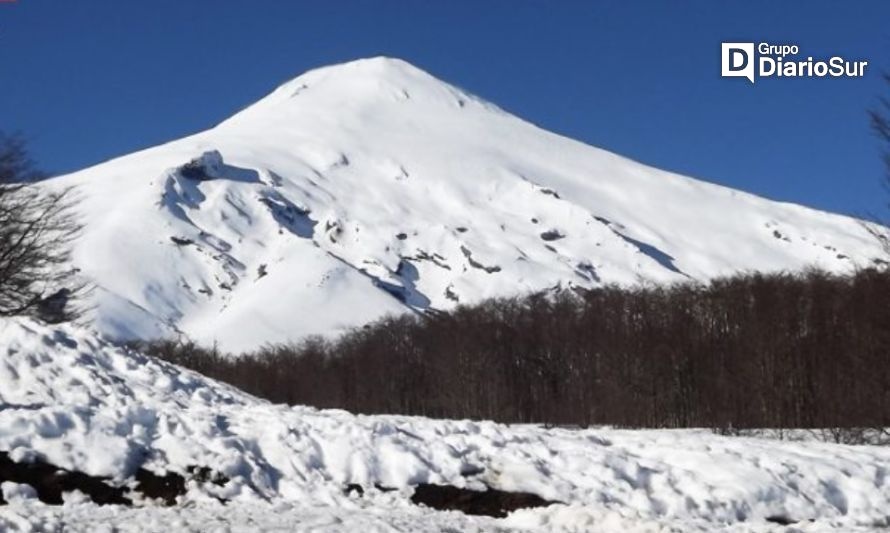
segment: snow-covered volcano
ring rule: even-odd
[[[183,333],[203,343],[218,342],[226,350],[240,350],[365,323],[387,313],[440,309],[485,298],[562,286],[592,286],[614,282],[701,280],[742,270],[798,269],[812,264],[834,271],[872,264],[881,251],[857,220],[758,197],[652,168],[539,128],[397,59],[375,58],[309,71],[211,130],[48,181],[47,186],[77,185],[85,230],[75,249],[75,263],[94,285],[94,314],[99,330],[115,339],[142,338]]]

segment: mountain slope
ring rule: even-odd
[[[742,270],[798,269],[813,264],[836,272],[871,264],[881,251],[856,220],[791,204],[780,203],[651,168],[537,128],[398,59],[375,58],[309,71],[211,130],[48,181],[47,187],[77,185],[86,229],[75,250],[75,263],[95,285],[95,320],[100,331],[116,339],[142,338],[183,333],[203,343],[219,342],[224,349],[241,350],[361,324],[387,313],[441,309],[487,297],[564,286],[705,279]]]

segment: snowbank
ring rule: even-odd
[[[890,449],[719,436],[703,430],[671,431],[573,430],[393,416],[356,416],[345,412],[273,405],[180,368],[110,345],[92,334],[70,327],[47,327],[25,319],[0,319],[0,449],[18,461],[38,458],[63,468],[126,482],[140,466],[160,474],[169,471],[185,473],[189,466],[207,466],[230,478],[223,488],[191,483],[181,505],[197,506],[200,510],[160,509],[145,501],[145,509],[99,508],[73,500],[63,508],[46,507],[27,498],[28,489],[4,484],[4,493],[14,497],[11,505],[0,509],[0,526],[47,527],[70,519],[86,526],[103,521],[125,525],[134,513],[147,513],[166,528],[189,527],[208,529],[219,516],[265,516],[269,528],[288,517],[295,525],[318,522],[319,530],[348,530],[361,523],[382,530],[424,530],[447,525],[463,531],[513,527],[586,531],[612,524],[612,531],[626,523],[660,532],[681,524],[684,530],[708,530],[718,525],[740,531],[769,530],[768,520],[806,521],[801,530],[865,528],[890,523]],[[457,513],[431,513],[408,503],[413,484],[428,483],[529,492],[566,504],[516,512],[504,520],[466,517]],[[366,487],[364,496],[345,493],[347,483]],[[215,497],[233,502],[223,512]]]

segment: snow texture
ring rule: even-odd
[[[857,220],[762,198],[656,169],[543,130],[399,60],[380,57],[314,70],[280,86],[273,93],[210,130],[44,182],[47,187],[77,186],[85,232],[76,244],[74,263],[95,286],[92,319],[102,333],[117,340],[181,335],[231,351],[250,350],[265,343],[338,332],[390,313],[444,309],[489,297],[562,287],[701,280],[745,270],[794,270],[813,265],[837,272],[871,265],[882,251]]]
[[[61,467],[126,483],[140,466],[158,473],[183,472],[190,466],[208,466],[230,478],[223,487],[191,481],[178,506],[164,509],[144,500],[136,508],[97,507],[73,493],[60,508],[34,502],[30,488],[3,483],[2,491],[11,504],[0,508],[0,530],[130,531],[209,530],[402,531],[713,531],[768,531],[778,527],[767,519],[798,522],[799,531],[858,531],[890,526],[890,448],[717,436],[705,430],[684,431],[546,428],[530,425],[507,426],[489,422],[436,420],[398,416],[357,416],[345,412],[273,405],[183,369],[109,344],[94,334],[71,327],[47,327],[26,319],[0,319],[0,449],[17,462],[39,459]],[[409,504],[412,486],[421,483],[530,492],[559,503],[546,508],[516,511],[504,519],[468,517],[456,512],[435,512]],[[366,494],[346,494],[346,484],[361,484]],[[230,500],[224,508],[215,498]]]

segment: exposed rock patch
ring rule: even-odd
[[[501,267],[496,265],[492,266],[487,266],[479,262],[474,259],[472,253],[469,249],[464,246],[461,246],[461,251],[467,260],[467,261],[471,267],[483,270],[489,274],[496,273],[501,271]]]

